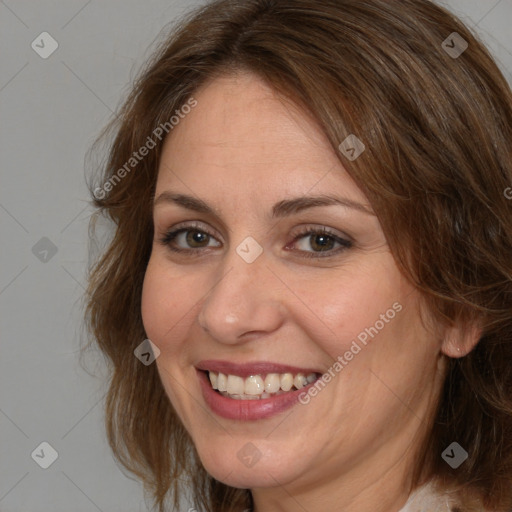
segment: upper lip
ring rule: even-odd
[[[263,361],[259,361],[243,363],[236,363],[220,360],[205,360],[200,362],[196,365],[196,369],[204,371],[211,371],[219,373],[235,375],[242,377],[248,377],[252,375],[264,375],[272,373],[291,373],[295,375],[299,373],[306,375],[313,373],[321,373],[317,369],[307,368],[301,368],[283,364],[274,363]]]

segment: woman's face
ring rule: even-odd
[[[228,485],[259,490],[284,486],[287,493],[298,496],[310,487],[340,488],[352,481],[351,489],[375,485],[383,479],[407,473],[422,422],[436,400],[441,380],[440,341],[425,330],[418,315],[418,295],[397,270],[379,223],[363,193],[350,178],[320,130],[307,115],[279,99],[265,83],[251,73],[215,79],[193,95],[198,103],[173,129],[164,146],[156,189],[154,212],[155,239],[143,287],[142,314],[147,336],[162,351],[156,362],[164,388],[195,445],[204,466],[212,476]],[[211,388],[208,369],[214,382],[225,394]]]

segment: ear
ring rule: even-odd
[[[473,350],[481,338],[483,330],[480,326],[475,323],[471,325],[466,324],[462,325],[454,325],[446,328],[441,348],[441,352],[445,355],[452,358],[460,358],[465,356]]]

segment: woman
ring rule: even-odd
[[[242,2],[216,0],[190,15],[162,46],[142,74],[112,127],[116,134],[100,179],[91,185],[96,207],[115,222],[114,239],[91,273],[87,317],[96,341],[112,363],[113,372],[106,410],[108,439],[120,463],[141,478],[162,512],[170,495],[177,511],[188,488],[196,511],[322,511],[512,511],[512,205],[504,192],[512,183],[512,96],[508,84],[481,43],[453,15],[427,0],[246,0]]]

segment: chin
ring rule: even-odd
[[[206,471],[215,479],[229,486],[237,488],[257,488],[274,487],[278,485],[284,485],[297,476],[291,473],[298,473],[297,460],[296,456],[284,461],[280,454],[270,453],[266,456],[260,451],[255,451],[248,440],[247,444],[242,444],[242,449],[237,449],[234,445],[231,449],[220,444],[215,448],[207,447],[203,449],[199,447],[198,452],[202,463]]]

